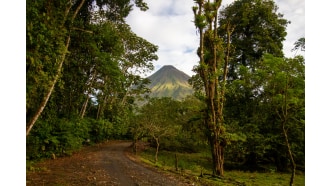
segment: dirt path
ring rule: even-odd
[[[191,185],[188,181],[170,174],[161,172],[151,167],[147,167],[131,160],[134,156],[126,151],[125,151],[131,144],[131,142],[111,141],[97,146],[84,148],[84,149],[70,157],[59,158],[55,160],[47,160],[35,166],[36,171],[27,173],[26,181],[28,185],[121,185],[126,186],[141,185],[145,186],[152,185],[162,185],[166,186],[179,185]]]

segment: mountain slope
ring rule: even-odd
[[[191,86],[190,86],[188,82],[189,76],[183,72],[170,65],[165,65],[160,69],[156,72],[147,78],[152,82],[147,86],[151,89],[150,97],[172,97],[173,99],[180,100],[188,95],[189,95],[193,94],[193,90]]]

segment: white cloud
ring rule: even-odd
[[[193,75],[192,69],[194,65],[197,65],[198,59],[196,52],[199,42],[199,37],[196,31],[193,21],[194,18],[192,10],[192,6],[194,6],[194,0],[145,0],[149,7],[149,11],[143,12],[137,9],[130,13],[129,17],[127,19],[128,24],[131,25],[133,31],[140,36],[152,43],[159,46],[158,54],[159,60],[154,63],[155,71],[164,65],[172,65],[189,75]],[[287,28],[288,34],[284,43],[284,51],[287,57],[292,57],[293,53],[291,52],[294,42],[298,40],[301,37],[305,37],[304,25],[305,13],[305,5],[304,1],[298,0],[274,0],[279,7],[279,12],[284,14],[284,17],[292,22]],[[222,4],[224,7],[235,0],[223,0]]]
[[[133,10],[126,21],[131,25],[133,31],[150,42],[159,46],[158,54],[159,60],[154,63],[155,71],[164,65],[172,65],[191,76],[194,73],[190,70],[198,63],[198,56],[195,54],[198,46],[198,35],[196,35],[196,30],[193,23],[194,18],[192,12],[193,1],[182,0],[162,1],[158,1],[146,0],[150,9],[144,13],[138,10]]]
[[[287,26],[287,35],[286,39],[283,44],[285,44],[284,45],[283,49],[286,56],[287,57],[293,57],[294,53],[295,52],[291,52],[291,49],[294,48],[294,44],[299,38],[304,37],[305,37],[305,1],[303,0],[289,0],[291,1],[283,0],[275,0],[276,4],[278,5],[279,9],[278,11],[283,14],[284,14],[284,18],[291,22],[292,23]],[[305,54],[300,52],[299,54],[303,55]]]

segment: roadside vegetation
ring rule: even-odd
[[[255,171],[245,171],[238,168],[234,169],[230,169],[225,165],[226,172],[223,178],[213,176],[212,171],[212,167],[211,158],[212,158],[208,152],[200,153],[183,153],[167,151],[163,151],[159,155],[157,164],[154,161],[154,155],[155,149],[151,148],[144,151],[139,154],[140,159],[145,163],[158,168],[162,170],[181,175],[192,180],[197,184],[202,185],[216,185],[235,186],[239,185],[246,186],[262,186],[266,185],[273,186],[284,186],[288,184],[288,180],[290,180],[291,174],[287,172],[286,173],[276,172],[274,167],[270,167],[261,172]],[[301,186],[305,185],[305,176],[303,171],[298,171],[295,180],[295,186]]]

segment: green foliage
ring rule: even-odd
[[[302,51],[305,51],[305,38],[303,37],[304,38],[299,38],[298,41],[297,40],[294,44],[294,48],[290,51],[298,51],[300,47],[301,52]]]
[[[143,106],[138,112],[139,116],[139,120],[137,122],[143,126],[147,132],[151,137],[156,138],[163,136],[175,136],[177,131],[178,131],[179,126],[175,124],[178,119],[179,115],[178,110],[178,102],[168,97],[162,98],[151,98],[148,103]]]
[[[207,25],[208,23],[206,21],[206,17],[203,15],[197,15],[196,14],[195,19],[194,23],[195,21],[195,26],[201,29],[204,29]]]
[[[66,6],[66,1],[49,2],[47,5],[47,1],[28,1],[27,4],[26,39],[26,45],[27,49],[26,54],[26,99],[27,121],[28,121],[42,100],[46,91],[50,88],[50,83],[53,79],[57,71],[58,62],[65,47],[65,39],[67,31],[63,26],[64,17],[63,17]],[[56,16],[56,19],[52,18]]]
[[[212,174],[211,156],[205,151],[201,153],[182,153],[167,151],[163,151],[159,156],[159,160],[156,165],[152,162],[155,149],[147,149],[140,154],[142,161],[151,165],[159,168],[166,171],[175,172],[175,153],[178,157],[178,166],[179,170],[178,173],[187,177],[194,181],[196,185],[226,185],[230,186],[239,185],[255,186],[272,185],[287,185],[287,181],[290,177],[290,174],[286,173],[277,173],[270,169],[266,170],[266,172],[246,172],[238,170],[230,170],[226,171],[225,177],[220,179],[210,175]],[[297,174],[295,184],[301,186],[305,185],[305,174]],[[203,177],[200,176],[203,171]]]
[[[286,32],[286,27],[290,22],[284,19],[282,14],[278,12],[278,8],[274,1],[270,0],[239,0],[234,2],[220,11],[219,24],[220,22],[219,32],[219,36],[224,39],[225,43],[228,39],[226,36],[226,26],[229,22],[234,28],[233,32],[230,39],[231,41],[230,61],[229,76],[230,79],[238,79],[237,70],[240,65],[248,66],[252,70],[259,62],[264,53],[269,53],[278,57],[283,57],[284,55],[282,50],[283,46],[282,42],[285,40]]]
[[[64,118],[62,119],[55,119],[51,121],[38,121],[35,128],[27,138],[26,146],[27,146],[26,154],[27,156],[27,160],[32,160],[44,158],[51,158],[53,154],[57,156],[62,156],[71,155],[71,153],[78,150],[84,145],[88,145],[102,142],[109,139],[123,139],[122,135],[126,135],[127,131],[120,131],[123,129],[118,129],[113,123],[105,119],[96,120],[91,118],[79,119],[75,119],[71,118],[70,120]]]
[[[240,66],[238,73],[241,78],[234,81],[229,85],[226,106],[226,110],[227,132],[232,133],[244,134],[247,137],[245,141],[237,141],[228,146],[226,156],[229,161],[237,162],[256,169],[267,164],[272,164],[276,166],[277,171],[284,171],[288,170],[287,148],[284,144],[284,138],[281,126],[281,118],[277,113],[282,113],[284,106],[284,97],[287,100],[289,117],[287,126],[290,144],[294,147],[293,152],[299,166],[304,168],[304,109],[304,59],[300,56],[291,59],[275,57],[269,54],[265,54],[260,63],[253,71],[245,66]]]
[[[140,8],[141,11],[145,11],[148,10],[149,7],[147,6],[147,2],[146,4],[143,0],[135,0],[135,2],[136,6]]]
[[[70,155],[74,151],[80,148],[85,140],[88,139],[88,127],[77,127],[77,123],[63,119],[59,119],[52,122],[44,122],[38,121],[35,128],[31,134],[27,139],[27,159],[31,159],[48,158],[52,157],[53,154],[57,156]]]
[[[207,139],[205,135],[205,127],[203,124],[202,112],[201,111],[204,105],[201,101],[192,96],[187,96],[183,101],[175,101],[169,98],[152,98],[148,104],[144,105],[133,118],[131,122],[131,132],[135,139],[140,139],[144,137],[149,137],[149,139],[153,141],[152,133],[161,138],[160,143],[160,149],[164,149],[172,151],[185,152],[198,152],[203,150],[208,147]],[[150,131],[154,129],[153,133]]]
[[[125,22],[125,18],[132,9],[134,4],[144,11],[148,9],[147,5],[143,0],[95,1],[90,0],[83,3],[81,9],[77,9],[82,1],[47,1],[42,0],[37,2],[27,1],[27,50],[26,63],[27,71],[26,108],[27,122],[31,119],[40,108],[40,104],[49,90],[56,75],[60,76],[42,113],[38,119],[31,133],[27,138],[27,159],[33,159],[69,154],[73,151],[78,149],[84,144],[100,142],[107,139],[114,139],[131,138],[128,134],[129,122],[133,109],[135,96],[143,94],[147,91],[145,79],[141,78],[139,73],[145,73],[153,69],[152,61],[158,58],[156,54],[158,48],[144,39],[136,35]],[[67,54],[63,65],[59,66],[61,60],[64,54]],[[69,43],[68,53],[64,50]],[[136,88],[132,89],[132,85],[141,85]],[[58,66],[62,68],[58,72]]]

